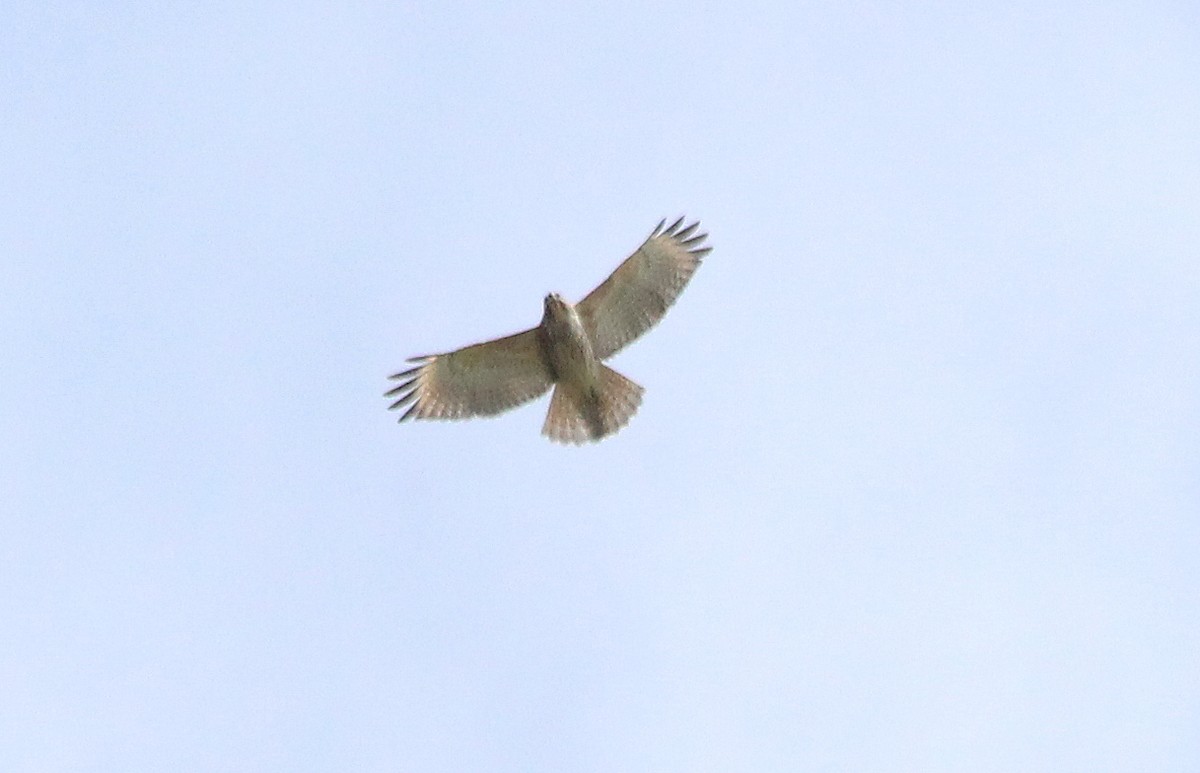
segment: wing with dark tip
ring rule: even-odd
[[[658,322],[680,294],[711,247],[701,246],[707,237],[706,233],[694,234],[699,226],[698,221],[684,228],[682,217],[669,226],[663,220],[642,245],[601,284],[575,306],[590,336],[594,352],[599,359],[607,359]]]
[[[534,399],[546,392],[552,384],[552,374],[544,358],[538,338],[538,332],[536,328],[514,335],[466,347],[452,352],[409,359],[417,366],[390,377],[403,383],[385,393],[385,397],[396,398],[388,409],[396,410],[409,406],[400,419],[461,419],[476,416],[492,416]]]

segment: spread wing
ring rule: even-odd
[[[418,366],[389,377],[404,382],[384,394],[397,398],[388,409],[393,410],[412,404],[400,419],[456,419],[497,414],[534,399],[548,390],[552,383],[552,374],[544,358],[538,338],[538,329],[534,328],[514,335],[470,346],[448,353],[418,357],[408,360]]]
[[[601,284],[575,306],[590,336],[594,352],[599,359],[607,359],[657,323],[683,290],[703,258],[712,248],[700,246],[707,237],[707,233],[693,234],[699,226],[698,221],[681,229],[685,218],[681,218],[667,228],[663,220],[642,245]]]

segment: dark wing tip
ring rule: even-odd
[[[396,380],[410,378],[416,375],[421,370],[422,366],[418,366],[404,371],[399,372],[389,376],[389,380]]]
[[[384,393],[383,397],[392,397],[403,394],[408,391],[415,391],[414,382],[415,384],[416,379],[411,379],[398,386],[396,386]]]
[[[389,406],[387,410],[396,410],[406,405],[416,399],[418,395],[417,390],[412,391],[403,395]]]
[[[685,227],[686,215],[682,215],[668,226],[666,219],[661,220],[651,234],[650,238],[665,236],[683,244],[691,244],[707,237],[707,233],[703,233],[693,236],[694,232],[700,227],[700,221],[696,220]]]
[[[391,388],[383,394],[384,398],[399,398],[389,405],[388,410],[396,410],[417,399],[421,392],[419,379],[420,373],[425,366],[421,365],[398,373],[388,377],[392,380],[404,379],[402,383]],[[411,410],[400,420],[407,417]]]

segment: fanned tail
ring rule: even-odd
[[[616,432],[626,425],[640,406],[644,388],[609,367],[601,365],[598,389],[588,391],[574,384],[560,383],[555,387],[542,433],[554,442],[574,444],[597,441]]]

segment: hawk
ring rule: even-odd
[[[389,377],[402,382],[384,395],[394,399],[390,411],[409,406],[400,419],[457,419],[498,414],[535,399],[555,387],[542,433],[554,442],[577,444],[599,440],[622,429],[640,406],[644,388],[602,363],[657,323],[678,297],[711,247],[702,245],[708,234],[697,233],[698,221],[684,227],[682,217],[668,227],[663,219],[639,248],[602,283],[574,306],[555,292],[544,297],[543,318],[536,328],[445,353],[411,358],[414,367]]]

